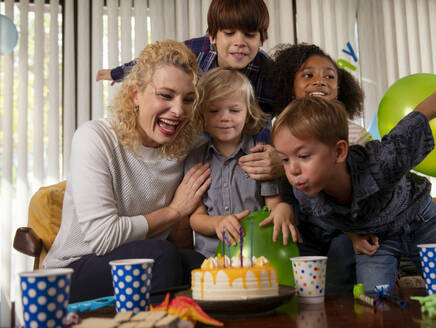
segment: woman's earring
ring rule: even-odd
[[[139,106],[135,106],[133,110],[135,114],[139,111]]]

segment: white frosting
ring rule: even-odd
[[[265,266],[269,265],[269,261],[263,256],[260,256],[257,260],[255,256],[253,256],[253,262],[255,266]]]
[[[269,261],[263,256],[258,257],[257,259],[254,255],[251,262],[250,258],[243,256],[243,267],[251,267],[252,265],[258,267],[265,266],[269,265]],[[216,257],[212,257],[205,259],[201,266],[202,269],[211,269],[223,267],[223,259],[220,255]],[[230,260],[227,254],[224,258],[225,263],[225,267],[230,267],[230,261],[231,263],[231,267],[241,267],[241,262],[240,256],[233,256]]]
[[[217,258],[208,258],[204,260],[201,266],[201,269],[211,269],[216,268],[218,267],[218,263],[216,259]]]
[[[232,256],[232,267],[241,267],[241,260],[239,256],[238,257],[234,256],[233,258]],[[243,257],[243,265],[244,267],[248,267],[251,266],[251,262],[249,258],[245,257]]]

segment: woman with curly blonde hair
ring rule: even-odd
[[[210,170],[207,164],[198,164],[183,177],[183,159],[191,147],[192,131],[190,120],[196,98],[197,65],[195,57],[184,44],[169,40],[148,45],[141,53],[135,67],[123,83],[113,102],[110,118],[95,120],[83,124],[73,136],[70,171],[64,198],[61,228],[43,264],[44,267],[68,267],[73,268],[70,302],[74,302],[106,296],[113,294],[109,262],[116,259],[139,258],[154,258],[151,292],[185,284],[190,270],[201,264],[202,256],[192,250],[178,250],[167,239],[173,226],[188,217],[198,205],[204,192],[210,184]]]
[[[131,72],[124,81],[119,91],[115,97],[113,104],[110,109],[115,119],[111,124],[121,143],[134,153],[142,143],[141,138],[140,129],[138,129],[138,117],[141,117],[141,112],[138,112],[139,107],[132,95],[132,90],[143,91],[148,84],[155,71],[163,65],[163,63],[172,65],[191,75],[194,85],[197,81],[197,66],[195,56],[185,47],[181,43],[170,40],[163,42],[158,42],[144,49]],[[162,153],[169,158],[179,157],[185,155],[188,150],[192,140],[192,128],[189,120],[186,120],[181,127],[177,129],[178,137],[174,139],[171,143],[162,144],[158,146]],[[197,90],[194,88],[192,93],[184,101],[191,109],[185,113],[186,118],[190,116],[192,111],[192,105],[197,97]]]

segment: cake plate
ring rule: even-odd
[[[236,316],[258,315],[262,314],[263,316],[266,312],[270,312],[280,305],[284,304],[292,299],[296,292],[294,287],[279,285],[279,294],[275,296],[264,297],[251,299],[231,300],[214,301],[208,300],[195,300],[205,312],[210,315],[229,316]],[[192,297],[192,293],[190,289],[176,294],[178,295]]]

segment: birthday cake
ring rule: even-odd
[[[191,285],[192,291],[192,298],[195,300],[229,300],[248,299],[273,296],[278,295],[278,282],[275,269],[271,266],[266,258],[262,256],[258,258],[253,257],[252,262],[249,258],[243,257],[241,266],[241,258],[236,256],[229,259],[226,255],[223,259],[219,253],[218,257],[205,259],[200,269],[192,270],[191,275],[192,281]]]

